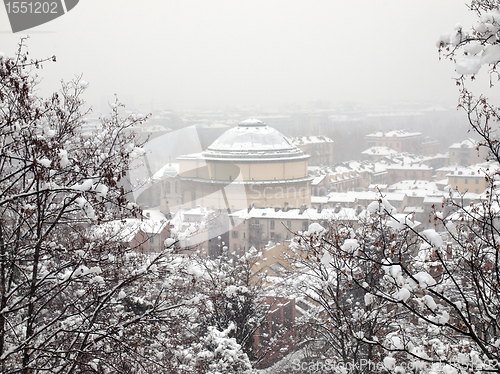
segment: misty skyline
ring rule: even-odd
[[[80,74],[90,84],[84,97],[96,114],[106,109],[104,103],[113,101],[115,92],[128,107],[146,111],[155,109],[220,108],[231,106],[256,106],[275,109],[284,105],[323,101],[336,105],[348,102],[364,104],[384,104],[394,102],[424,102],[452,106],[456,104],[458,94],[452,78],[456,76],[452,62],[440,61],[435,44],[441,33],[451,33],[456,23],[461,23],[467,30],[476,19],[463,2],[455,0],[432,1],[384,0],[351,2],[343,1],[209,1],[157,1],[139,2],[130,0],[81,1],[71,12],[49,23],[15,34],[11,33],[5,11],[0,12],[1,40],[0,51],[12,56],[21,37],[29,35],[28,48],[32,59],[56,55],[57,63],[46,63],[40,75],[43,79],[40,92],[45,95],[58,89],[60,80],[69,80]]]

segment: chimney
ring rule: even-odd
[[[307,208],[305,204],[303,204],[300,209],[299,214],[302,215],[303,213]]]

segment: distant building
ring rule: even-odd
[[[310,155],[309,165],[313,166],[326,165],[332,165],[334,161],[334,141],[326,136],[318,135],[320,136],[306,136],[296,137],[292,139],[293,144],[303,151],[306,154]]]
[[[227,131],[216,140],[203,152],[178,157],[183,203],[186,207],[195,207],[199,205],[210,208],[231,210],[248,208],[251,204],[258,207],[299,207],[303,205],[310,205],[312,177],[308,175],[308,160],[310,156],[305,154],[288,139],[279,132],[257,119],[249,119]]]
[[[362,152],[362,155],[363,159],[371,161],[377,161],[385,157],[389,157],[397,155],[398,153],[397,151],[386,146],[374,146],[369,148]]]
[[[358,221],[357,215],[354,209],[339,208],[327,209],[303,207],[299,209],[256,208],[241,210],[230,215],[235,221],[235,226],[231,231],[229,236],[230,250],[244,252],[251,247],[262,249],[270,242],[278,243],[286,240],[290,240],[298,231],[306,231],[312,222],[324,222],[331,221],[357,223]]]
[[[467,166],[479,163],[484,162],[487,155],[487,149],[484,147],[478,147],[478,142],[473,139],[469,138],[459,143],[455,143],[449,147],[450,164],[455,165]]]
[[[372,133],[365,136],[366,148],[377,147],[387,147],[396,151],[399,153],[406,152],[417,154],[421,154],[423,137],[422,133],[418,132],[408,132],[404,130],[395,130],[393,131]]]
[[[330,179],[327,175],[323,174],[314,178],[311,183],[312,191],[312,196],[324,196],[329,192],[330,186]]]
[[[401,181],[410,179],[413,180],[423,180],[430,181],[432,180],[433,170],[432,168],[424,164],[410,164],[408,165],[391,165],[387,167],[387,180],[389,184],[393,184]]]
[[[170,226],[169,222],[163,214],[158,211],[152,210],[145,210],[143,218],[129,218],[122,220],[117,220],[104,223],[98,226],[95,232],[100,236],[112,240],[116,240],[122,243],[126,246],[140,253],[160,252],[165,248],[164,241],[170,237]]]
[[[458,167],[447,175],[448,183],[453,189],[456,189],[460,192],[464,192],[468,191],[476,194],[480,194],[484,192],[489,185],[489,184],[485,177],[487,172],[485,171],[488,166],[486,165],[481,166],[479,165],[468,167]]]
[[[181,197],[181,192],[179,170],[179,165],[175,163],[168,163],[152,176],[154,181],[159,183],[161,187],[160,206],[161,211],[169,217],[176,213],[182,204]]]
[[[422,141],[421,146],[421,154],[429,156],[435,155],[439,153],[439,141],[433,139],[427,138],[426,138]]]
[[[435,170],[436,174],[436,178],[435,176],[436,181],[446,181],[447,184],[447,181],[448,175],[452,173],[459,168],[458,167],[457,165],[451,165],[449,166],[444,166],[439,168]]]
[[[333,172],[329,175],[330,179],[329,187],[331,192],[343,192],[356,190],[360,187],[365,187],[369,184],[369,180],[364,180],[358,171],[356,170],[338,167],[331,171]]]
[[[177,240],[177,251],[184,253],[190,253],[193,251],[200,251],[204,256],[213,257],[219,256],[224,245],[227,245],[228,241],[227,229],[229,226],[228,221],[227,212],[200,207],[187,209],[180,208],[170,221],[171,231],[174,233]]]
[[[175,163],[168,163],[161,168],[151,177],[146,180],[146,185],[144,189],[140,194],[136,200],[139,205],[146,208],[159,208],[169,219],[174,214],[175,214],[182,204],[181,197],[181,192],[179,170],[179,165]]]
[[[373,201],[377,201],[380,197],[380,192],[378,191],[367,191],[361,192],[351,191],[342,193],[334,192],[328,194],[326,202],[323,197],[321,201],[315,200],[315,207],[324,207],[323,211],[329,208],[346,212],[343,208],[351,208],[356,216]],[[407,198],[406,194],[402,193],[383,192],[382,194],[387,201],[400,213],[407,205]]]

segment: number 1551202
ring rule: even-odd
[[[39,1],[35,2],[28,2],[22,1],[20,2],[17,1],[13,2],[4,2],[8,13],[20,14],[49,14],[47,13],[58,14],[57,10],[58,4],[57,2]]]

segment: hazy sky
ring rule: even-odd
[[[90,83],[85,99],[98,110],[117,93],[125,103],[143,110],[195,107],[218,107],[248,105],[275,106],[326,99],[334,104],[352,101],[361,103],[435,100],[451,104],[456,103],[457,92],[453,82],[454,68],[450,62],[439,61],[435,43],[441,33],[452,32],[457,22],[468,28],[476,19],[461,0],[207,0],[80,0],[79,4],[67,14],[51,22],[23,32],[12,34],[5,9],[0,9],[0,52],[13,54],[20,37],[30,34],[29,49],[31,57],[57,56],[57,64],[46,64],[43,73],[43,93],[58,89],[60,79],[68,80],[80,74]]]

